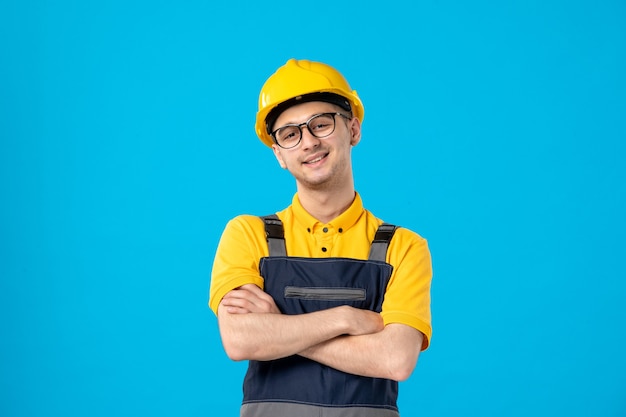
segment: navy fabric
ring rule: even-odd
[[[273,297],[277,305],[284,314],[302,314],[344,305],[348,305],[358,308],[381,312],[384,295],[392,270],[391,265],[381,262],[343,258],[310,258],[288,257],[266,257],[260,261],[260,272],[264,279],[265,291]],[[293,297],[285,297],[285,287],[342,289],[347,288],[361,289],[365,290],[366,296],[365,300],[337,299],[309,299]]]
[[[273,297],[283,314],[302,314],[344,305],[380,312],[386,288],[393,268],[385,262],[342,258],[303,258],[279,256],[263,258],[260,264],[260,271],[265,281],[265,291]],[[328,406],[357,406],[393,410],[397,410],[398,385],[396,381],[385,379],[364,377],[345,373],[299,356],[293,356],[271,361],[251,361],[244,382],[244,405],[260,402],[286,402]]]

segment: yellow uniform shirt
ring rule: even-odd
[[[288,256],[320,258],[329,257],[351,258],[364,260],[368,258],[371,243],[378,227],[383,222],[363,207],[362,200],[357,192],[353,203],[345,212],[327,224],[317,221],[300,204],[297,193],[293,198],[292,205],[277,214],[283,223],[286,246]],[[400,323],[413,327],[425,335],[422,350],[428,347],[431,337],[430,291],[432,272],[430,253],[425,239],[405,228],[397,228],[389,246],[386,262],[393,266],[393,271],[386,290],[381,314],[385,324]],[[245,284],[253,283],[263,289],[264,284],[259,272],[259,265],[261,258],[269,256],[264,224],[258,216],[240,215],[229,221],[220,239],[213,266],[210,290],[209,306],[217,314],[218,305],[226,293]]]

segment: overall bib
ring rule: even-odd
[[[399,417],[397,406],[398,383],[392,380],[359,376],[343,372],[297,355],[269,361],[250,361],[244,384],[244,396],[241,417]],[[396,226],[385,224],[380,226],[372,243],[368,260],[361,260],[346,258],[313,258],[287,257],[282,224],[275,215],[264,217],[270,252],[270,256],[260,260],[260,272],[265,281],[264,290],[272,297],[283,314],[303,314],[344,305],[380,312],[386,288],[392,272],[392,266],[385,262],[387,248]]]

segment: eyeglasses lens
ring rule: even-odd
[[[334,124],[335,122],[333,114],[322,114],[313,117],[305,124],[312,135],[318,138],[322,138],[330,135],[334,130]],[[300,125],[288,125],[278,129],[275,133],[276,140],[281,147],[286,148],[290,148],[295,146],[301,141],[302,127],[304,124]]]

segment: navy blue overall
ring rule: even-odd
[[[297,355],[269,361],[250,361],[244,384],[244,395],[241,417],[342,417],[346,416],[373,417],[398,417],[397,405],[398,383],[392,380],[359,376],[343,372]],[[346,258],[314,258],[288,257],[286,253],[283,226],[277,216],[264,216],[270,256],[261,259],[260,272],[264,280],[265,291],[272,297],[283,314],[303,314],[343,305],[380,312],[386,288],[392,272],[392,266],[385,262],[387,247],[397,226],[386,224],[380,226],[372,243],[368,260],[361,260]]]

